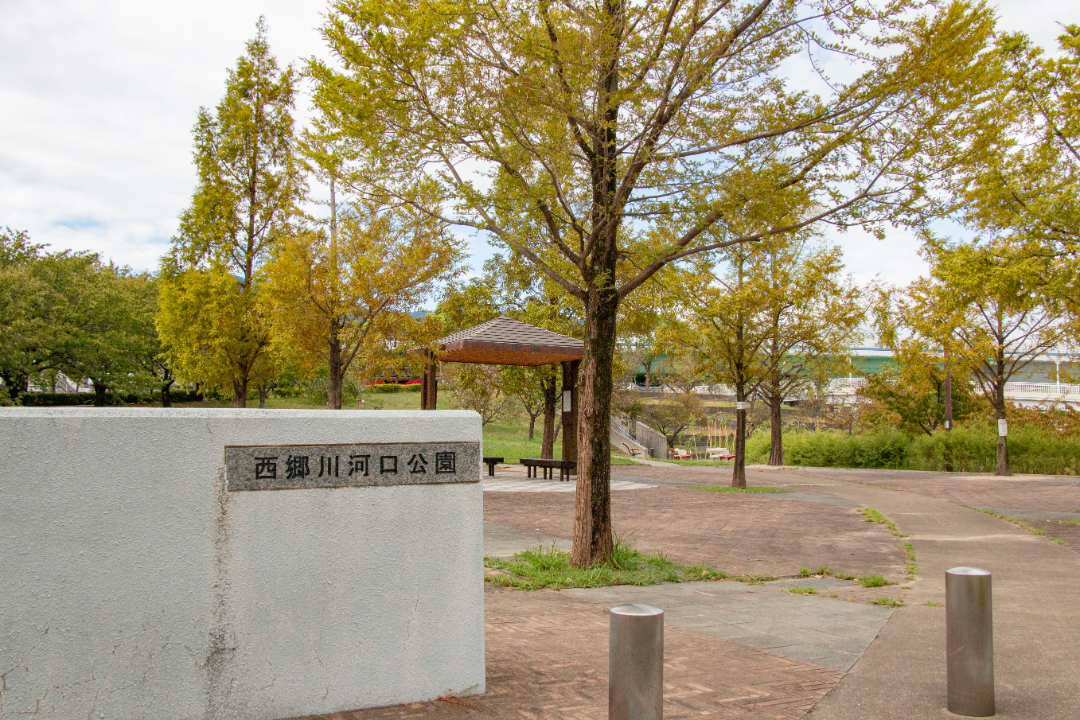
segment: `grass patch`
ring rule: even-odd
[[[617,538],[611,560],[607,563],[583,569],[570,565],[571,554],[552,547],[547,549],[540,547],[518,553],[509,559],[484,557],[485,567],[505,571],[501,574],[485,578],[492,584],[524,590],[598,587],[613,585],[651,585],[669,582],[707,581],[727,579],[728,575],[703,565],[685,566],[669,560],[660,552],[650,556],[642,554]]]
[[[883,576],[875,574],[859,577],[858,579],[859,583],[865,588],[881,587],[889,584],[887,580]]]
[[[941,607],[945,604],[932,601],[927,601],[924,605],[931,607]]]
[[[904,607],[904,601],[888,597],[880,597],[867,601],[871,604],[882,606],[895,608]]]
[[[1022,519],[1005,515],[991,510],[976,508],[970,508],[979,512],[990,515],[1005,521],[1017,525],[1025,530],[1030,534],[1040,536],[1045,536],[1047,539],[1060,545],[1066,544],[1063,540],[1046,534],[1045,530],[1034,528]],[[1067,521],[1062,521],[1072,524],[1080,524],[1079,519],[1071,519]]]
[[[623,456],[611,455],[611,465],[641,465],[630,458]]]
[[[801,577],[815,577],[813,576],[822,577],[831,575],[829,566],[823,565],[814,570],[807,568],[800,568],[799,573]]]
[[[902,491],[902,489],[887,485],[884,484],[859,482],[859,484],[876,487],[882,489],[900,492]]]
[[[791,594],[802,595],[814,595],[818,594],[816,589],[812,587],[806,586],[795,586],[788,589],[787,592]]]
[[[748,486],[745,488],[737,488],[729,486],[724,486],[683,486],[689,489],[702,490],[714,492],[727,493],[781,493],[792,492],[788,489],[753,486]]]
[[[906,568],[906,575],[908,580],[912,580],[916,576],[918,569],[914,550],[910,542],[906,542],[900,547],[905,550],[908,558]]]
[[[731,466],[734,461],[726,460],[711,460],[689,459],[657,458],[650,458],[650,459],[671,464],[690,466],[704,466],[708,467],[715,466]]]
[[[865,516],[867,522],[871,522],[883,524],[891,531],[894,536],[899,537],[908,537],[908,535],[899,532],[897,527],[894,522],[886,518],[877,510],[870,508],[862,508],[859,512]]]

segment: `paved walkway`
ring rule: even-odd
[[[665,627],[676,626],[789,658],[808,661],[834,670],[847,671],[877,636],[894,610],[887,608],[820,597],[789,594],[786,589],[795,583],[805,586],[816,586],[824,590],[849,584],[823,577],[824,581],[802,580],[785,583],[781,586],[758,586],[735,582],[688,583],[643,587],[622,587],[564,590],[565,594],[609,607],[628,602],[643,603],[664,609]]]
[[[733,495],[691,490],[676,486],[726,484],[731,470],[660,464],[617,468],[617,480],[657,487],[612,493],[615,530],[632,536],[640,550],[661,549],[680,562],[705,562],[727,571],[787,576],[766,586],[727,582],[523,593],[489,588],[486,594],[488,693],[484,696],[333,715],[332,720],[471,717],[606,718],[607,607],[631,600],[659,605],[666,613],[665,714],[668,718],[808,718],[815,720],[946,718],[944,637],[944,570],[955,565],[977,565],[993,571],[998,717],[1035,719],[1080,718],[1080,526],[1055,522],[1080,510],[1080,485],[1072,478],[960,476],[926,473],[750,468],[749,483],[789,489],[792,493]],[[485,497],[485,551],[507,555],[517,547],[553,542],[566,548],[572,521],[572,495],[565,493],[486,492]],[[869,590],[827,578],[795,579],[796,569],[820,564],[857,574],[878,572],[905,584]],[[1066,540],[1063,546],[973,508],[1004,509]],[[911,537],[895,538],[883,525],[865,522],[858,507],[877,509]],[[917,580],[904,582],[902,541],[912,542],[920,569]],[[883,594],[904,599],[906,606],[894,611],[861,602]],[[792,584],[819,585],[820,596],[798,596],[784,592]]]

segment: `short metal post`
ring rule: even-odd
[[[969,567],[957,567],[946,571],[947,677],[948,711],[964,716],[983,717],[995,715],[995,707],[991,573],[985,570]]]
[[[663,610],[643,604],[626,604],[610,609],[609,656],[609,720],[663,720]]]

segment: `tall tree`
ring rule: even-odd
[[[851,280],[841,275],[844,266],[840,249],[814,245],[812,239],[793,235],[762,242],[757,260],[753,265],[751,282],[760,285],[762,290],[758,321],[766,336],[761,348],[764,371],[758,394],[768,403],[771,433],[770,465],[784,465],[782,406],[784,398],[809,388],[812,383],[824,381],[837,361],[845,357],[847,349],[865,315],[861,302],[861,293]]]
[[[293,358],[310,371],[322,365],[328,369],[328,406],[340,410],[345,375],[367,341],[376,334],[380,342],[405,340],[403,332],[411,322],[409,313],[420,308],[421,303],[433,293],[437,284],[451,279],[457,274],[462,252],[461,243],[445,233],[441,222],[407,208],[386,208],[361,201],[341,215],[332,207],[330,233],[319,230],[301,232],[288,239],[275,259],[266,268],[265,302],[270,305],[275,344],[282,355]]]
[[[298,76],[290,66],[281,71],[268,45],[265,19],[259,18],[256,37],[247,43],[246,52],[228,74],[225,95],[214,111],[201,107],[195,129],[194,157],[199,181],[190,207],[181,215],[179,235],[163,268],[168,291],[162,297],[172,311],[188,311],[190,315],[158,323],[162,339],[175,366],[187,368],[186,379],[215,384],[227,378],[226,391],[231,393],[236,407],[245,407],[249,385],[264,383],[274,371],[268,356],[269,328],[259,311],[258,273],[291,231],[291,221],[305,189],[297,160],[292,113]],[[179,298],[189,288],[206,294]],[[193,301],[215,302],[214,310]],[[226,276],[234,277],[236,287],[229,286]],[[227,342],[221,342],[220,332],[226,332]],[[200,272],[205,278],[190,277]]]
[[[1061,302],[1048,288],[1054,288],[1056,276],[1062,272],[1059,263],[1042,253],[1033,253],[1008,241],[985,244],[951,244],[929,237],[924,250],[931,266],[931,276],[912,283],[900,310],[904,323],[922,337],[948,352],[950,362],[970,372],[994,410],[1003,431],[1007,429],[1006,383],[1039,355],[1056,346],[1066,338],[1068,327],[1061,321]],[[1010,475],[1006,433],[999,432],[995,475]]]
[[[366,142],[372,164],[397,178],[378,191],[412,202],[411,189],[421,182],[437,183],[443,198],[423,207],[429,213],[488,234],[520,254],[581,304],[585,317],[573,562],[580,567],[608,559],[612,550],[609,429],[619,303],[669,262],[829,220],[855,225],[902,216],[923,198],[921,184],[938,169],[938,145],[952,142],[951,129],[962,113],[960,103],[979,93],[974,61],[992,31],[992,17],[983,7],[897,1],[882,9],[859,3],[837,4],[815,0],[734,4],[721,0],[646,3],[513,0],[389,3],[378,0],[334,0],[323,30],[341,70],[316,62],[317,102],[332,109],[345,132]],[[814,208],[788,225],[757,228],[747,236],[730,225],[757,201],[789,193],[813,196]],[[811,76],[829,67],[831,56],[852,80],[827,79],[821,96],[792,87],[792,63],[801,60]]]
[[[722,263],[718,266],[708,262],[698,262],[695,271],[677,274],[675,281],[670,284],[679,318],[666,326],[664,337],[684,364],[693,365],[696,372],[713,382],[733,387],[736,403],[736,421],[732,487],[746,488],[745,447],[747,431],[747,404],[765,378],[764,347],[768,339],[768,325],[761,320],[768,296],[768,287],[755,281],[754,265],[762,260],[759,248],[748,244],[729,246],[720,256]]]

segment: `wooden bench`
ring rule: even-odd
[[[489,474],[488,472],[489,477],[494,477],[494,473],[495,465],[504,462],[504,457],[488,457],[483,457],[483,462],[488,466]]]
[[[548,479],[553,477],[553,470],[557,468],[560,473],[560,481],[564,480],[568,481],[572,471],[576,469],[576,461],[536,458],[521,458],[520,463],[527,468],[527,477],[536,477],[536,468],[543,468],[543,479]]]

